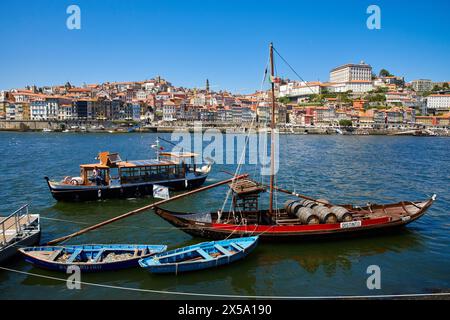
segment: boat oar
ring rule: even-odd
[[[54,245],[61,242],[83,234],[109,224],[139,213],[152,209],[156,207],[181,198],[197,193],[211,189],[234,181],[246,178],[248,177],[248,174],[243,174],[235,177],[203,187],[177,195],[169,199],[162,200],[126,213],[116,217],[83,229],[68,235],[49,241],[46,245]]]

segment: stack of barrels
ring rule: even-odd
[[[322,199],[318,199],[317,201],[307,200],[289,200],[285,202],[284,207],[287,213],[298,218],[302,224],[312,225],[322,223],[332,223],[352,221],[353,218],[351,213],[346,208],[339,206],[333,206],[329,207],[325,206],[329,201]]]

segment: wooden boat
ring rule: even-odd
[[[316,199],[282,189],[274,185],[275,177],[275,135],[276,127],[275,120],[276,108],[274,67],[273,56],[275,50],[271,43],[270,48],[271,82],[271,105],[272,103],[270,130],[271,137],[270,174],[270,186],[262,185],[250,179],[234,181],[230,185],[232,197],[232,210],[228,212],[219,211],[202,213],[185,213],[175,212],[158,207],[155,208],[156,214],[185,232],[195,236],[213,239],[222,239],[230,237],[240,237],[252,235],[259,235],[262,240],[297,240],[309,238],[325,238],[333,236],[355,236],[376,231],[385,231],[408,224],[423,216],[436,199],[435,195],[427,200],[419,201],[404,201],[392,204],[370,204],[360,207],[349,204],[343,205],[336,205],[322,199]],[[281,208],[274,208],[274,194],[276,190],[297,197]],[[258,205],[260,194],[269,190],[269,209],[260,209]]]
[[[184,272],[201,270],[225,265],[244,258],[256,247],[258,240],[258,236],[212,242],[206,242],[174,250],[169,251],[147,258],[139,260],[139,265],[152,273],[172,273],[176,274]]]
[[[29,212],[28,205],[24,205],[9,216],[5,217],[0,217],[0,263],[5,261],[13,256],[17,253],[19,247],[33,245],[39,242],[41,233],[40,226],[40,216],[37,214],[30,214]]]
[[[298,240],[331,238],[345,236],[358,236],[376,232],[389,231],[397,227],[404,226],[420,218],[436,199],[433,197],[424,201],[404,202],[383,205],[379,204],[372,204],[368,206],[356,207],[349,205],[340,205],[351,213],[352,219],[348,221],[338,221],[334,223],[327,223],[305,224],[296,216],[288,213],[282,207],[273,215],[269,214],[268,210],[253,212],[233,212],[185,213],[175,212],[160,208],[155,209],[156,214],[181,230],[191,235],[211,239],[223,239],[229,237],[241,237],[251,235],[259,235],[262,241],[285,240]]]
[[[117,244],[113,245],[89,245],[55,246],[31,247],[19,249],[19,252],[24,255],[26,261],[38,267],[56,271],[61,271],[65,272],[69,266],[78,266],[82,272],[97,272],[118,270],[138,266],[138,261],[143,258],[149,257],[155,254],[163,252],[168,248],[164,245],[122,245]]]
[[[178,153],[157,151],[157,159],[146,160],[123,161],[118,153],[101,152],[98,157],[100,163],[92,164],[84,164],[80,166],[80,177],[67,176],[62,181],[55,181],[45,178],[52,195],[57,201],[79,201],[96,200],[110,198],[136,198],[153,194],[153,184],[167,187],[171,190],[181,190],[197,188],[204,183],[211,169],[211,163],[200,168],[195,163],[194,159],[198,154],[187,152]],[[94,170],[100,171],[100,179],[93,179]]]

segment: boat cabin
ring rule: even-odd
[[[98,156],[99,163],[80,165],[80,178],[75,184],[82,185],[95,185],[99,183],[94,174],[94,170],[97,170],[102,185],[119,185],[133,183],[142,183],[154,181],[180,179],[185,178],[189,172],[196,173],[196,166],[194,159],[198,154],[187,152],[179,153],[169,152],[159,153],[158,159],[123,161],[118,153],[101,152]],[[74,180],[70,181],[74,185]]]

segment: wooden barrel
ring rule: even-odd
[[[328,208],[322,205],[317,205],[319,206],[314,207],[313,211],[319,218],[321,223],[335,223],[337,222],[337,218],[335,214]]]
[[[290,212],[288,212],[289,214],[294,215],[295,215],[297,211],[301,208],[302,208],[302,205],[298,202],[293,203],[290,207]]]
[[[307,207],[312,209],[315,206],[317,206],[317,203],[313,201],[304,199],[299,202],[302,206]]]
[[[352,221],[353,219],[352,215],[346,208],[338,206],[332,206],[330,210],[335,214],[339,222],[345,222]]]
[[[297,200],[288,200],[284,203],[284,207],[287,213],[289,214],[291,213],[290,209],[293,204],[299,201]]]
[[[318,216],[314,213],[312,209],[305,207],[300,207],[295,214],[300,220],[302,224],[312,225],[321,223],[320,222],[320,220]]]

